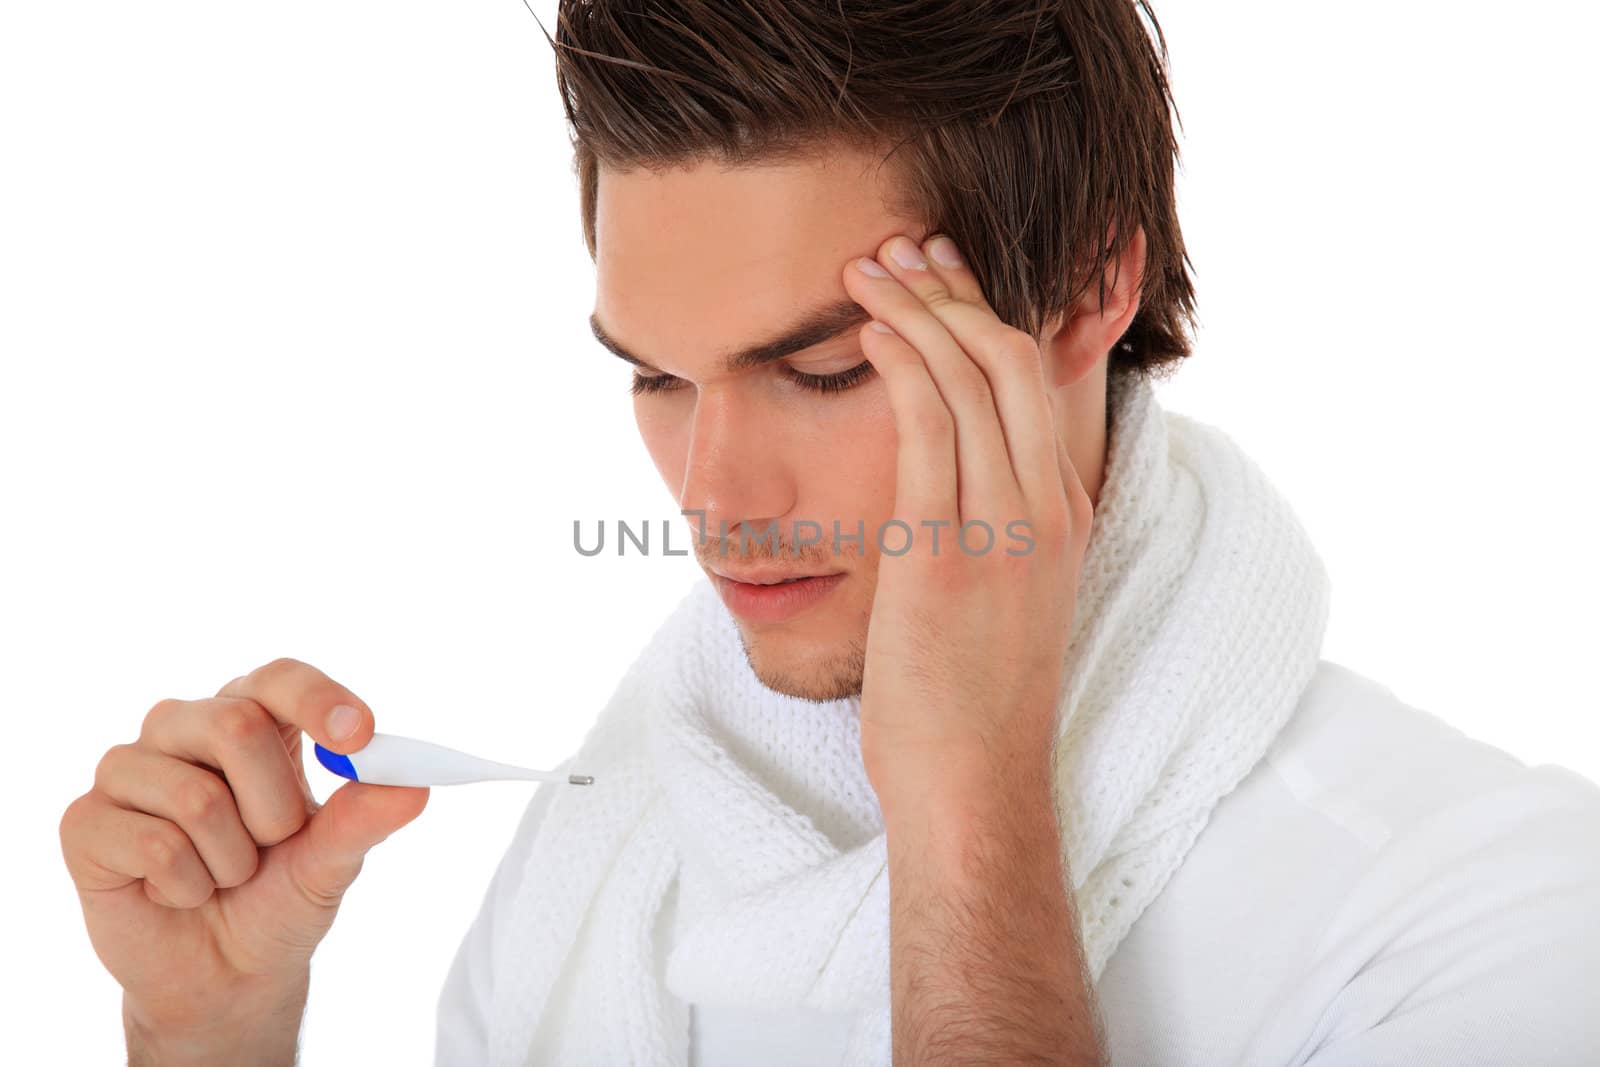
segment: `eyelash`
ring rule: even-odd
[[[827,375],[813,375],[797,371],[785,365],[784,376],[803,388],[822,394],[837,393],[854,387],[872,375],[876,369],[870,361],[863,362],[845,371]],[[680,380],[668,375],[644,376],[635,371],[629,393],[634,396],[671,391],[678,386],[669,384]]]

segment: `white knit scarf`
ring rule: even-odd
[[[859,751],[859,697],[818,704],[768,691],[753,675],[732,620],[707,580],[699,581],[659,629],[565,766],[596,777],[590,788],[558,788],[538,829],[495,967],[489,1039],[492,1065],[687,1065],[690,1002],[777,1008],[800,1005],[851,1014],[848,1065],[891,1064],[888,877],[884,829]],[[1254,463],[1219,429],[1161,408],[1147,379],[1113,377],[1108,392],[1108,463],[1083,566],[1066,663],[1054,772],[1062,837],[1088,970],[1095,982],[1122,938],[1179,866],[1216,805],[1256,763],[1292,712],[1318,661],[1330,603],[1326,571],[1289,506]],[[675,892],[677,917],[668,923],[663,906]]]

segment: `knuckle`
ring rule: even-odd
[[[994,551],[997,541],[996,533],[997,523],[983,518],[973,517],[962,521],[956,528],[956,542],[960,555],[980,565],[984,565],[987,560],[994,555]]]
[[[136,847],[145,859],[149,870],[159,873],[169,873],[176,870],[187,844],[187,837],[179,829],[167,821],[159,825],[142,831]]]
[[[226,876],[215,883],[217,888],[233,888],[249,882],[255,875],[260,865],[260,852],[258,848],[251,848],[246,851],[243,861],[232,871]]]
[[[78,837],[85,812],[88,794],[81,794],[67,805],[58,823],[58,834],[64,847],[69,844]]]
[[[189,778],[174,788],[173,803],[182,820],[197,823],[209,822],[231,802],[231,794],[223,784],[212,775],[203,771]]]
[[[1012,553],[1000,552],[995,563],[1007,577],[1018,582],[1027,583],[1036,573],[1037,562],[1031,553]]]
[[[317,808],[313,807],[314,802],[296,786],[284,789],[274,790],[263,798],[263,810],[253,812],[246,829],[258,845],[270,846],[292,837],[304,827]]]
[[[141,737],[150,726],[175,713],[181,706],[183,702],[175,698],[168,697],[157,701],[148,709],[142,720]]]
[[[116,774],[117,769],[133,746],[126,744],[119,744],[113,746],[105,752],[97,763],[94,773],[94,787],[104,791]]]
[[[349,701],[352,694],[316,667],[304,661],[291,657],[280,657],[257,669],[253,675],[272,677],[278,689],[284,694],[283,699],[292,707],[284,709],[299,712],[320,705]]]
[[[1054,497],[1039,507],[1034,519],[1033,526],[1040,537],[1051,544],[1059,546],[1068,542],[1073,525],[1072,518],[1066,497]]]
[[[1072,525],[1067,516],[1064,501],[1058,508],[1053,506],[1047,508],[1034,519],[1034,535],[1037,542],[1055,555],[1061,555],[1072,543]]]
[[[1013,360],[1024,363],[1036,361],[1040,358],[1039,346],[1034,339],[1024,331],[1007,326],[998,343],[999,350]]]
[[[257,844],[264,846],[275,845],[293,836],[305,825],[308,815],[304,810],[304,804],[289,804],[282,815],[268,822],[260,829]]]
[[[240,692],[250,681],[250,675],[248,673],[238,675],[220,686],[214,696],[219,697],[234,695]]]
[[[208,724],[210,732],[219,743],[236,749],[247,747],[269,728],[264,713],[254,702],[240,700],[224,702],[217,707]]]
[[[302,669],[307,665],[301,661],[292,657],[278,657],[252,671],[251,675],[279,674],[288,673]]]

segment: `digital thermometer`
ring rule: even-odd
[[[461,784],[485,781],[522,780],[565,782],[576,785],[594,784],[592,776],[529,769],[484,759],[424,741],[390,734],[374,733],[372,738],[361,750],[348,754],[335,753],[318,743],[313,746],[318,761],[332,773],[351,780],[372,784],[418,787]]]

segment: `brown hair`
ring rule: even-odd
[[[966,257],[1000,319],[1039,338],[1048,320],[1071,307],[1097,278],[1100,307],[1105,301],[1105,274],[1140,225],[1146,234],[1146,263],[1137,315],[1110,354],[1107,373],[1161,374],[1189,354],[1194,294],[1176,211],[1173,169],[1179,155],[1170,117],[1166,40],[1145,0],[560,0],[555,51],[557,81],[569,123],[586,243],[594,258],[597,168],[656,170],[710,161],[729,166],[800,160],[834,145],[904,153],[896,209],[953,238]]]

